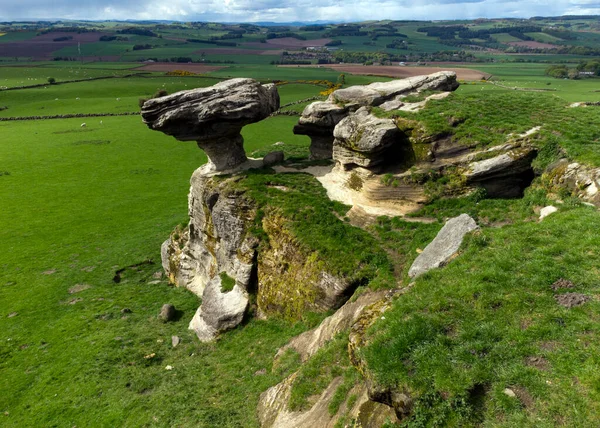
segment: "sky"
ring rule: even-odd
[[[600,0],[379,0],[0,0],[0,21],[31,19],[76,19],[99,20],[118,19],[226,22],[285,22],[302,21],[306,22],[319,21],[346,22],[389,19],[400,20],[421,20],[496,18],[502,17],[517,18],[521,17],[600,14]]]

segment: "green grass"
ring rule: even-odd
[[[91,69],[76,63],[70,63],[66,64],[62,63],[59,67],[54,68],[33,66],[23,67],[0,67],[0,86],[8,87],[27,86],[42,84],[47,84],[49,77],[54,77],[57,82],[84,79],[98,77],[103,77],[120,76],[132,73],[129,71],[124,71],[116,69]]]
[[[467,240],[460,257],[443,269],[430,272],[419,278],[410,292],[398,299],[383,320],[378,321],[369,333],[369,344],[363,352],[370,370],[380,384],[407,388],[416,399],[415,414],[406,422],[405,426],[428,426],[432,424],[463,426],[482,424],[497,426],[553,426],[558,423],[568,426],[587,426],[598,424],[598,376],[596,356],[600,347],[598,322],[600,307],[595,298],[578,308],[567,309],[558,305],[554,296],[570,291],[594,297],[600,291],[597,281],[599,265],[596,249],[600,243],[596,230],[600,225],[600,220],[595,209],[568,207],[539,223],[520,223],[498,229],[485,229]],[[552,291],[551,284],[560,278],[565,278],[575,283],[575,288]],[[509,387],[518,394],[514,399],[503,392]],[[541,358],[542,366],[533,365],[530,358]]]

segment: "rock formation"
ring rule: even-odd
[[[142,119],[152,129],[161,131],[182,141],[197,141],[198,146],[206,152],[209,161],[204,172],[218,172],[235,170],[247,161],[240,132],[243,126],[262,120],[279,108],[279,97],[275,84],[261,85],[256,79],[238,78],[221,82],[213,86],[178,92],[171,95],[149,100],[142,106]]]
[[[574,162],[570,162],[566,159],[563,159],[548,167],[547,171],[542,178],[548,184],[551,189],[558,191],[564,189],[586,202],[594,205],[600,208],[600,168],[593,168]]]
[[[392,119],[384,119],[375,117],[363,106],[357,111],[340,121],[334,130],[333,159],[346,169],[350,169],[354,166],[360,166],[370,169],[385,162],[399,163],[399,159],[394,159],[393,153],[394,149],[398,150],[403,141],[404,134],[399,130]]]
[[[418,76],[387,82],[378,82],[363,86],[354,86],[334,91],[325,102],[315,102],[305,108],[297,124],[294,128],[294,134],[308,135],[311,139],[311,158],[316,159],[332,158],[334,137],[334,128],[344,117],[364,106],[379,106],[383,104],[401,106],[403,97],[409,94],[421,92],[426,90],[447,91],[453,91],[459,86],[454,72],[444,71],[424,76]]]
[[[408,276],[413,278],[427,272],[432,269],[440,267],[446,264],[457,252],[466,234],[479,228],[476,223],[468,214],[462,214],[459,216],[448,220],[444,226],[433,240],[414,261],[409,270]]]

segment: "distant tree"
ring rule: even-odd
[[[47,81],[48,81],[49,84],[54,84],[56,83],[56,79],[53,77],[48,77]]]

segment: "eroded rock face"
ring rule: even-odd
[[[370,168],[385,162],[394,160],[390,149],[400,145],[403,135],[392,119],[385,119],[374,117],[366,108],[362,108],[343,119],[335,128],[333,134],[335,138],[333,149],[333,159],[346,169],[356,166]]]
[[[247,289],[250,283],[258,241],[248,233],[249,224],[253,221],[256,214],[256,208],[243,192],[232,190],[231,180],[218,180],[206,176],[199,168],[192,177],[188,201],[190,221],[188,228],[181,232],[177,231],[162,246],[162,262],[171,283],[188,288],[197,295],[202,297],[206,284],[219,272],[226,272],[243,289]]]
[[[315,102],[305,108],[294,130],[294,134],[308,135],[311,139],[311,158],[316,159],[332,158],[334,141],[333,132],[335,127],[344,117],[364,106],[379,106],[385,104],[385,109],[398,108],[403,105],[402,98],[408,94],[428,90],[454,91],[459,85],[454,72],[444,71],[424,76],[417,76],[389,82],[378,82],[363,86],[354,86],[334,91],[325,102]]]
[[[552,188],[557,190],[561,188],[566,189],[584,201],[600,208],[600,168],[593,168],[574,162],[564,159],[548,167],[548,172],[544,174],[543,178]]]
[[[167,96],[149,100],[143,105],[141,114],[144,121],[150,128],[173,136],[182,141],[197,141],[199,147],[205,151],[209,159],[209,163],[205,170],[216,171],[233,171],[247,160],[243,145],[243,139],[240,133],[243,126],[262,120],[279,108],[279,97],[275,84],[263,85],[254,79],[238,78],[221,82],[213,86],[178,92]]]
[[[467,183],[484,187],[489,197],[504,197],[509,198],[522,196],[524,189],[529,186],[534,177],[534,173],[531,165],[533,160],[537,156],[537,152],[533,147],[525,146],[510,150],[506,152],[485,160],[470,163],[464,175],[467,179]]]
[[[212,341],[219,334],[230,329],[234,328],[241,323],[248,307],[249,302],[247,292],[237,285],[230,291],[226,292],[221,291],[222,283],[220,276],[215,276],[205,287],[202,298],[202,304],[197,311],[190,323],[189,328],[195,332],[200,341],[207,342]]]
[[[409,277],[414,278],[432,269],[440,267],[446,264],[454,255],[458,250],[466,234],[479,228],[476,223],[468,214],[462,214],[459,216],[448,220],[444,226],[432,241],[415,260],[411,266],[408,273]]]

